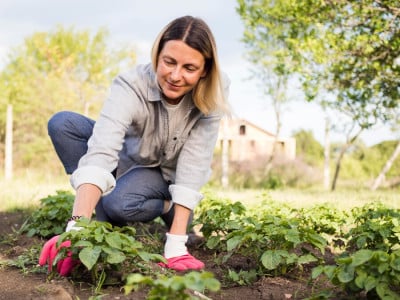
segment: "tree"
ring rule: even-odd
[[[357,139],[359,130],[369,129],[379,120],[385,122],[390,118],[392,110],[398,106],[400,78],[398,74],[400,70],[399,65],[395,63],[400,54],[400,4],[396,0],[382,1],[373,0],[359,1],[342,0],[322,1],[313,0],[303,1],[280,0],[276,1],[268,0],[259,1],[251,0],[238,0],[238,11],[245,25],[244,38],[253,41],[247,45],[256,49],[268,48],[267,43],[279,41],[281,46],[280,57],[285,57],[292,63],[289,71],[297,74],[302,82],[306,97],[310,101],[321,97],[321,92],[327,91],[331,96],[324,99],[323,105],[345,114],[353,120],[359,128],[354,136],[346,138],[346,142],[353,142]],[[340,155],[336,169],[340,170]],[[338,173],[333,180],[337,180]],[[332,188],[336,185],[333,181]]]
[[[122,66],[130,65],[134,63],[135,54],[130,47],[126,47],[122,50],[113,50],[108,48],[106,42],[108,35],[107,30],[101,29],[96,34],[91,34],[87,31],[77,31],[72,28],[68,29],[57,27],[53,32],[38,32],[25,39],[24,44],[10,52],[8,62],[0,74],[0,87],[3,91],[2,101],[8,105],[12,105],[14,113],[13,119],[14,123],[14,156],[19,166],[37,165],[52,161],[54,157],[49,157],[49,153],[53,153],[46,131],[47,121],[51,115],[57,111],[66,109],[96,116],[111,80],[119,71]],[[4,124],[5,114],[1,114],[0,121]]]
[[[259,15],[250,17],[246,16],[247,12],[241,0],[238,2],[242,5],[238,9],[239,13],[244,20],[249,29],[245,31],[243,41],[248,48],[247,59],[256,67],[252,69],[253,77],[259,81],[262,93],[270,98],[275,116],[275,139],[273,145],[272,152],[269,159],[266,164],[266,174],[268,174],[273,162],[277,148],[277,143],[279,139],[282,127],[282,117],[285,105],[289,100],[288,82],[293,79],[291,69],[293,67],[291,58],[285,53],[285,45],[281,39],[268,35],[268,31],[264,30],[259,30],[259,23],[263,22],[263,18]],[[274,27],[275,32],[280,30]],[[273,28],[269,27],[271,31]]]
[[[321,145],[315,138],[312,132],[308,130],[301,129],[293,133],[293,136],[296,140],[296,149],[297,155],[303,159],[307,164],[314,166],[321,166],[324,158],[324,149]]]

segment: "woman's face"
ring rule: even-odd
[[[167,101],[172,104],[177,104],[184,95],[193,89],[200,79],[206,75],[205,66],[205,60],[202,54],[198,51],[190,47],[182,41],[176,40],[170,40],[165,44],[158,57],[157,76],[158,82]]]

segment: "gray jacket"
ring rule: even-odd
[[[129,72],[120,75],[114,80],[107,100],[95,125],[93,133],[89,140],[87,154],[82,157],[76,170],[71,177],[71,184],[75,188],[84,183],[90,183],[99,187],[104,194],[111,192],[116,182],[112,172],[117,169],[117,178],[132,169],[143,166],[152,167],[160,167],[163,177],[170,185],[169,189],[174,202],[188,208],[193,209],[203,197],[199,190],[209,179],[214,148],[216,142],[221,115],[216,113],[205,116],[197,109],[192,101],[187,101],[185,117],[179,124],[176,132],[168,132],[168,114],[161,101],[162,94],[158,86],[152,64],[138,66]],[[224,90],[228,93],[229,81],[226,77],[224,81]],[[184,97],[191,97],[191,93]]]

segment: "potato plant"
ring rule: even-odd
[[[66,220],[70,217],[74,200],[74,196],[72,193],[65,191],[57,191],[56,195],[50,195],[47,197],[40,199],[40,207],[32,213],[31,217],[26,221],[22,231],[27,233],[28,236],[37,236],[47,238],[64,233],[66,225]]]
[[[215,279],[213,274],[209,272],[196,272],[192,271],[182,276],[176,275],[171,276],[159,275],[155,278],[152,276],[147,276],[137,273],[128,275],[124,288],[125,290],[125,294],[130,294],[132,290],[137,290],[144,286],[150,287],[150,290],[146,299],[150,300],[169,299],[181,300],[200,299],[210,299],[201,294],[205,291],[208,290],[216,292],[220,289],[220,285],[219,281]]]
[[[228,199],[215,199],[208,194],[197,209],[193,225],[200,225],[200,230],[206,241],[204,245],[215,252],[216,261],[228,279],[240,285],[248,285],[262,276],[280,276],[294,270],[302,271],[305,266],[313,266],[310,281],[327,280],[349,294],[356,295],[366,294],[370,299],[400,299],[400,210],[388,208],[378,202],[355,208],[348,212],[338,210],[330,205],[319,205],[314,207],[297,209],[267,198],[261,201],[259,205],[247,207],[240,202],[233,202]],[[115,280],[115,273],[119,276],[116,283],[120,284],[126,280],[125,291],[129,293],[141,286],[146,286],[151,289],[147,299],[163,299],[161,295],[168,295],[167,299],[192,299],[203,290],[215,291],[220,283],[209,274],[201,272],[179,276],[170,271],[159,268],[156,263],[163,260],[161,256],[152,252],[160,253],[162,246],[161,236],[155,236],[149,239],[147,233],[140,237],[134,227],[114,227],[109,223],[85,220],[80,220],[77,225],[83,228],[78,231],[63,232],[72,207],[73,195],[65,192],[57,192],[57,195],[50,196],[41,200],[41,206],[28,220],[23,228],[30,236],[35,235],[47,237],[57,234],[61,234],[59,243],[69,239],[73,246],[63,249],[56,259],[61,259],[69,254],[81,262],[78,271],[87,270],[96,286],[97,293],[103,285]],[[227,262],[235,255],[244,257],[253,263],[246,269],[229,269]],[[318,299],[329,299],[334,296],[332,290],[317,295]],[[328,246],[332,250],[333,258],[325,262],[325,252]],[[82,276],[86,272],[75,272],[72,279]],[[151,240],[151,250],[147,246],[145,239]],[[340,240],[340,248],[335,244]]]
[[[135,238],[136,231],[135,228],[129,226],[119,227],[114,227],[107,222],[91,221],[84,219],[77,222],[76,226],[81,227],[81,230],[73,230],[61,234],[58,244],[68,240],[71,241],[71,247],[64,247],[57,257],[56,261],[70,255],[81,262],[84,267],[89,270],[93,281],[96,285],[99,291],[108,274],[116,271],[125,272],[135,270],[144,273],[149,273],[156,267],[155,262],[165,261],[161,255],[148,252],[144,250],[142,243]]]
[[[240,254],[260,262],[259,275],[273,271],[274,275],[284,274],[291,268],[300,267],[304,264],[318,261],[325,250],[326,240],[314,231],[304,226],[300,226],[300,221],[297,217],[287,218],[282,215],[265,211],[262,207],[255,210],[248,210],[240,203],[210,199],[200,207],[196,223],[202,225],[200,229],[207,241],[206,246],[211,249],[217,249],[226,253],[221,261],[226,261],[234,254]]]

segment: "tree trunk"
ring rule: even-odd
[[[336,166],[334,175],[331,188],[331,191],[334,191],[336,187],[337,179],[338,179],[341,165],[341,162],[344,156],[344,155],[348,149],[355,141],[361,133],[363,129],[360,129],[358,133],[354,135],[351,139],[347,139],[347,141],[342,147],[336,163]]]
[[[389,159],[381,171],[378,176],[375,180],[371,188],[372,191],[375,191],[381,184],[384,179],[386,174],[390,169],[395,160],[400,153],[400,141],[399,141],[394,151]]]
[[[13,159],[12,155],[13,153],[12,149],[13,145],[13,108],[11,104],[8,104],[7,108],[6,121],[5,145],[5,179],[7,180],[11,180],[13,176]]]
[[[324,188],[329,191],[330,179],[330,135],[329,137],[330,129],[330,121],[328,117],[326,119],[325,135],[324,148],[324,169],[323,173],[324,183]]]

